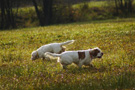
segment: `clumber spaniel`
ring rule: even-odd
[[[90,62],[93,60],[91,59],[100,58],[103,56],[103,53],[98,47],[96,48],[86,50],[72,51],[66,51],[60,54],[56,54],[48,52],[45,53],[45,55],[50,55],[56,57],[61,57],[59,58],[58,58],[58,62],[60,62],[63,67],[63,69],[66,69],[67,65],[71,65],[69,64],[74,63],[79,66],[80,69],[82,66],[82,65],[91,66]]]
[[[59,54],[65,51],[65,47],[62,45],[65,45],[70,44],[74,42],[74,40],[70,40],[65,42],[59,43],[53,43],[45,45],[42,46],[35,51],[32,52],[31,56],[31,60],[35,60],[39,58],[46,59],[48,58],[44,55],[46,51],[47,52],[55,53]]]

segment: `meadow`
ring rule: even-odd
[[[135,18],[129,18],[125,19],[105,20],[86,22],[67,24],[62,24],[42,27],[26,28],[20,29],[6,30],[0,31],[0,90],[52,90],[56,89],[63,90],[88,90],[107,89],[105,90],[114,89],[135,89],[135,31]],[[52,58],[51,61],[43,60],[39,59],[35,61],[31,61],[31,52],[36,49],[45,44],[56,42],[63,42],[72,39],[77,40],[73,44],[65,46],[68,48],[65,50],[79,50],[92,48],[97,47],[101,48],[104,53],[103,59],[96,59],[92,61],[93,67],[87,67],[83,66],[80,70],[75,64],[69,65],[67,70],[63,70],[61,66],[57,61],[57,58]]]
[[[101,1],[93,1],[89,2],[85,2],[72,5],[73,8],[80,8],[80,6],[84,4],[89,4],[87,5],[91,8],[95,7],[99,7],[108,6],[107,4],[109,3],[113,3],[114,2]]]

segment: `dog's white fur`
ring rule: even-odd
[[[48,58],[44,55],[45,53],[46,52],[50,52],[59,54],[60,53],[64,52],[65,51],[65,47],[62,45],[65,45],[73,43],[75,40],[70,40],[65,42],[59,43],[53,43],[45,45],[42,46],[35,51],[32,52],[31,56],[31,60],[35,60],[39,58],[43,58],[41,59]]]
[[[54,57],[61,57],[59,58],[58,59],[61,64],[62,64],[64,70],[65,68],[66,70],[66,66],[71,64],[72,63],[76,63],[74,64],[78,65],[81,69],[82,65],[91,66],[90,61],[91,63],[92,59],[99,58],[101,58],[103,54],[101,50],[97,47],[97,48],[90,49],[86,50],[72,51],[66,51],[60,54],[56,54],[48,52],[44,53],[47,55],[50,55]],[[83,59],[79,59],[79,55],[78,52],[82,52],[86,55],[85,56]],[[94,54],[94,53],[97,49],[98,52]]]

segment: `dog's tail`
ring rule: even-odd
[[[68,40],[70,41],[63,42],[62,41],[61,46],[71,44],[76,40]]]
[[[46,51],[45,55],[49,55],[55,57],[60,57],[61,55],[62,54],[58,54],[47,52]]]

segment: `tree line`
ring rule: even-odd
[[[0,22],[0,29],[12,28],[16,28],[16,20],[15,20],[17,16],[18,8],[24,5],[27,1],[25,0],[21,1],[23,0],[0,0],[0,10],[1,8],[0,12],[1,10],[0,17],[1,15]],[[37,2],[38,0],[30,0],[28,3],[31,3],[29,2],[33,3],[33,5],[35,8],[35,10],[37,14],[37,16],[39,20],[41,26],[45,25],[49,25],[51,20],[51,16],[52,10],[51,12],[52,8],[51,10],[52,4],[52,0],[41,0],[43,1],[39,0],[41,2],[43,3],[42,7],[43,9],[42,13],[38,8],[39,1],[38,4]],[[16,8],[16,11],[12,9]]]
[[[120,11],[126,14],[127,13],[132,13],[133,11],[133,0],[115,0],[116,13],[119,14],[119,10]]]
[[[73,10],[73,8],[71,6],[71,2],[67,3],[69,2],[66,0],[65,1],[64,3],[64,0],[0,0],[0,29],[4,29],[17,28],[17,24],[16,26],[17,21],[16,18],[18,18],[18,9],[21,7],[25,7],[26,4],[24,3],[26,2],[30,4],[30,6],[34,6],[35,10],[39,23],[40,26],[49,25],[56,23],[61,22],[61,23],[67,20],[68,21],[72,22],[75,21],[72,17],[74,16],[75,17],[81,15],[79,14],[84,12],[83,11],[78,13],[75,11],[77,10]],[[133,1],[135,0],[114,0],[115,7],[114,7],[116,15],[123,14],[132,13],[134,12]],[[60,15],[64,13],[67,12],[64,18],[62,21],[61,17],[62,19],[63,17]],[[75,15],[76,13],[78,14],[76,15]]]

